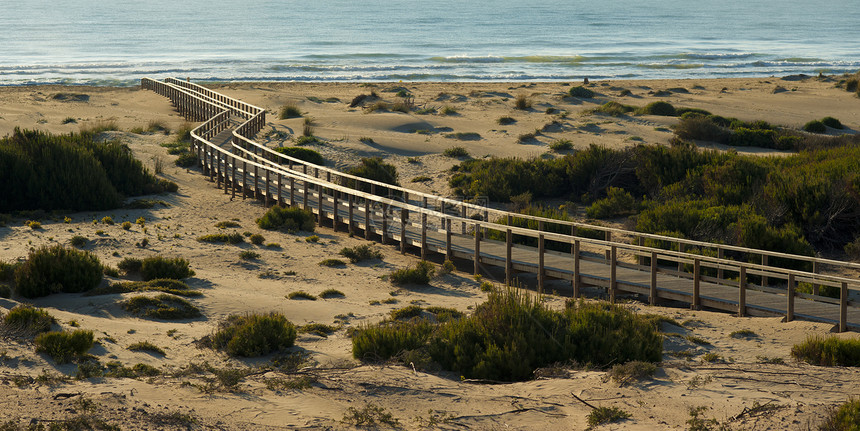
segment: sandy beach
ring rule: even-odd
[[[0,136],[11,134],[16,127],[66,133],[111,121],[120,128],[105,135],[125,142],[146,166],[164,163],[163,177],[179,184],[179,193],[150,196],[167,204],[150,209],[51,214],[42,219],[42,230],[30,229],[20,217],[0,229],[0,262],[24,259],[31,247],[68,243],[77,234],[91,239],[85,248],[113,267],[125,257],[178,256],[188,259],[196,275],[187,282],[204,293],[191,301],[203,310],[203,318],[178,321],[142,319],[129,314],[117,304],[126,294],[92,296],[61,294],[32,300],[0,299],[0,316],[22,301],[47,309],[66,330],[74,324],[94,331],[99,342],[90,352],[103,362],[146,363],[164,370],[161,375],[145,378],[74,378],[76,364],[56,365],[48,356],[34,353],[32,342],[0,332],[0,422],[54,421],[88,412],[124,429],[187,429],[181,418],[194,417],[193,429],[353,429],[344,419],[349,407],[377,406],[392,414],[403,429],[586,429],[591,406],[617,406],[632,414],[630,419],[596,429],[629,430],[688,429],[691,409],[703,407],[701,415],[740,430],[814,429],[831,407],[859,394],[860,369],[811,366],[791,359],[790,348],[810,336],[831,334],[833,325],[773,318],[736,317],[726,313],[653,306],[630,299],[626,305],[634,311],[668,316],[683,326],[665,325],[664,357],[653,380],[622,386],[602,371],[558,366],[527,382],[493,385],[464,381],[451,373],[428,373],[397,365],[361,363],[352,358],[348,329],[382,320],[391,311],[411,304],[451,307],[467,313],[487,297],[471,274],[460,270],[434,278],[429,287],[396,288],[382,276],[419,260],[390,246],[376,245],[384,259],[341,267],[320,267],[319,262],[365,241],[327,228],[317,228],[318,242],[305,241],[310,234],[263,231],[254,223],[267,209],[258,201],[229,198],[196,169],[178,168],[162,144],[175,140],[175,134],[130,132],[158,121],[174,132],[186,123],[163,96],[136,88],[22,86],[0,88]],[[402,185],[447,196],[450,168],[460,160],[441,155],[447,148],[462,146],[474,157],[497,156],[542,157],[553,141],[568,139],[576,150],[594,144],[617,148],[635,145],[668,145],[677,118],[647,115],[615,117],[588,112],[608,100],[641,107],[659,99],[678,107],[701,108],[722,116],[798,128],[811,120],[835,116],[852,135],[860,130],[860,98],[836,86],[839,77],[776,78],[766,77],[710,80],[594,81],[590,87],[598,96],[586,101],[564,97],[573,83],[232,83],[211,85],[214,90],[269,110],[268,123],[257,139],[270,147],[289,146],[303,132],[304,118],[277,119],[281,107],[291,103],[313,120],[314,134],[324,142],[311,146],[340,170],[355,165],[361,157],[380,156],[397,167]],[[312,323],[338,324],[340,329],[327,337],[300,333],[293,351],[306,353],[308,362],[293,376],[274,371],[251,371],[234,386],[224,387],[210,373],[183,374],[190,364],[205,364],[218,369],[242,369],[261,366],[272,357],[242,361],[194,343],[212,332],[224,317],[237,313],[279,311],[297,325]],[[202,244],[197,237],[225,231],[214,226],[220,221],[237,221],[235,231],[257,233],[281,247]],[[355,96],[374,93],[386,104],[401,102],[400,91],[407,90],[415,107],[428,111],[426,115],[348,106]],[[313,376],[316,382],[303,389],[272,389],[266,382],[299,375]],[[299,289],[315,295],[328,288],[340,289],[346,297],[311,301],[285,297]],[[164,349],[164,355],[130,351],[128,345],[146,340]],[[780,154],[771,149],[745,148],[736,151],[763,155]],[[145,218],[147,230],[136,224],[127,231],[119,223]],[[517,96],[527,96],[531,109],[514,109]],[[563,308],[565,297],[547,295],[548,305]],[[239,259],[243,249],[261,254],[255,261]],[[718,362],[703,361],[705,354],[719,354]],[[499,125],[501,116],[514,118],[513,124]],[[81,398],[93,402],[96,408],[82,408]],[[43,376],[71,376],[61,383]],[[108,215],[116,224],[95,223]],[[519,136],[535,132],[534,138],[520,142]],[[752,336],[736,336],[739,330],[752,330]],[[856,339],[856,332],[834,335]],[[146,237],[147,248],[135,246]]]

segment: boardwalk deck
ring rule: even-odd
[[[400,245],[403,252],[412,247],[423,257],[435,253],[451,258],[472,261],[476,273],[499,267],[509,280],[517,274],[534,274],[539,289],[544,288],[547,279],[565,280],[575,296],[585,286],[604,288],[613,301],[622,293],[645,295],[653,301],[661,299],[690,303],[693,308],[707,307],[745,315],[785,315],[787,319],[805,319],[836,324],[839,330],[860,330],[860,310],[854,296],[860,280],[767,266],[768,256],[784,257],[788,255],[757,250],[743,250],[750,255],[761,256],[762,265],[723,259],[723,251],[732,247],[710,244],[721,252],[719,258],[629,244],[631,238],[638,238],[637,244],[642,244],[643,234],[606,229],[602,240],[490,223],[490,210],[368,181],[371,194],[345,186],[345,174],[285,157],[274,162],[271,152],[251,140],[265,123],[265,111],[192,84],[174,80],[163,82],[144,79],[144,86],[167,96],[190,118],[206,122],[192,132],[196,150],[204,170],[225,192],[263,200],[268,204],[296,205],[311,210],[321,222],[329,223],[334,228],[364,233],[365,238]],[[834,286],[841,287],[840,299],[793,293],[797,282]],[[809,259],[815,269],[824,264],[856,269],[860,266],[798,256],[792,258]],[[375,187],[395,189],[395,199],[374,195]],[[510,240],[513,236],[531,239],[537,246],[517,245]],[[546,250],[547,242],[564,245],[565,252]],[[509,240],[497,240],[486,237],[490,228]],[[657,256],[661,265],[642,264]],[[665,238],[676,242],[679,250],[686,246],[682,240]],[[744,286],[738,281],[741,272],[746,273]],[[539,219],[540,227],[556,221]],[[572,224],[571,232],[585,226]],[[678,270],[686,265],[692,267],[691,271]],[[520,215],[504,213],[509,219]],[[712,275],[705,275],[705,269],[712,269]],[[687,241],[689,247],[702,245]]]

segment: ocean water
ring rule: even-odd
[[[0,20],[0,86],[51,83],[110,85],[136,85],[141,77],[187,77],[201,81],[484,81],[556,81],[594,79],[706,78],[855,72],[860,68],[860,8],[857,0],[720,0],[602,0],[469,1],[459,0],[317,0],[313,1],[273,0],[133,0],[48,0],[8,1]]]

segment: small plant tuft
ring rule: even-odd
[[[435,269],[432,263],[425,261],[421,261],[412,266],[392,271],[389,275],[389,279],[392,283],[397,285],[410,284],[414,284],[425,285],[429,283],[431,277],[433,276]]]

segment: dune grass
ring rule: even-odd
[[[249,357],[256,357],[283,350],[293,345],[297,335],[296,328],[282,313],[273,313],[264,314],[255,313],[249,314],[237,314],[231,315],[221,322],[215,332],[200,341],[204,345],[218,350],[222,350],[232,356]]]
[[[174,295],[163,293],[154,297],[144,296],[134,296],[120,303],[123,309],[137,316],[166,320],[180,320],[198,317],[202,315],[201,310],[186,300]]]

